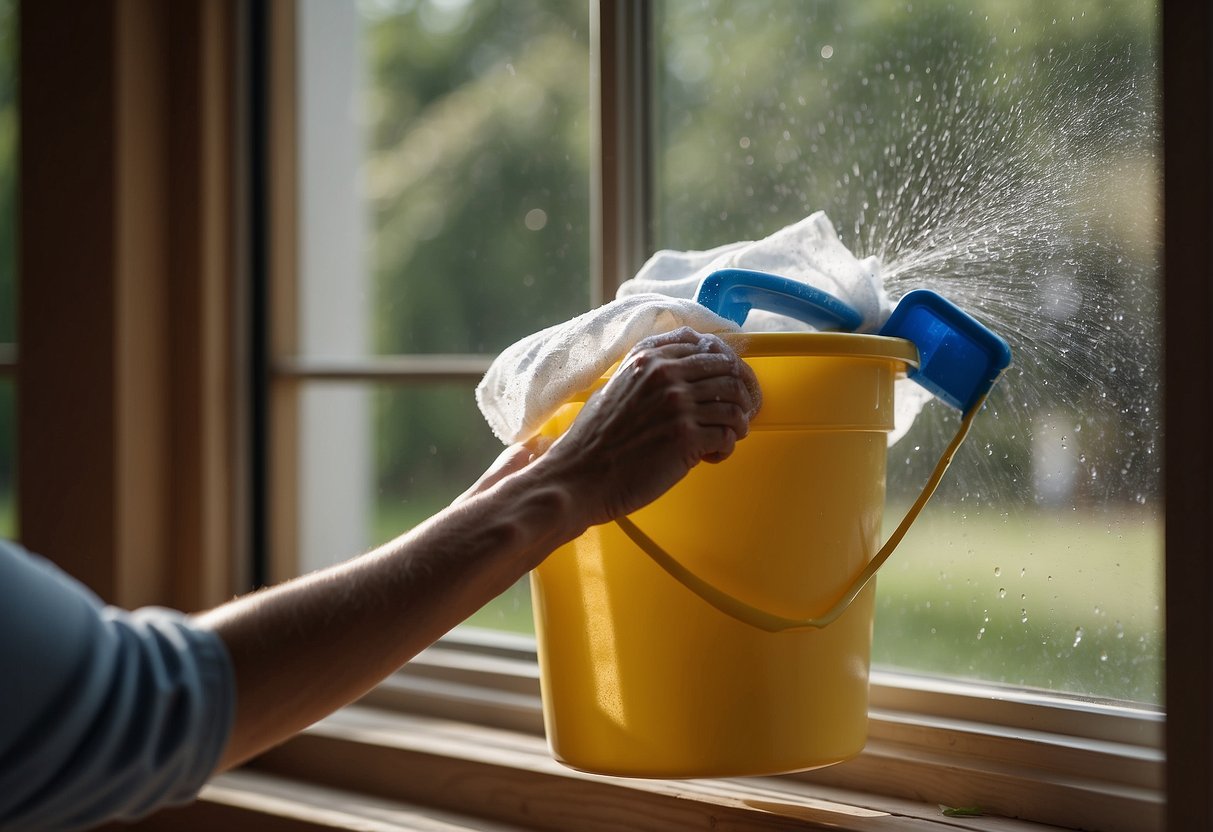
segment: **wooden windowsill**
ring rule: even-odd
[[[544,739],[525,733],[354,705],[325,720],[283,746],[260,757],[241,773],[253,772],[296,784],[309,783],[366,798],[370,806],[386,801],[397,807],[418,807],[484,818],[484,829],[515,828],[546,830],[592,829],[665,830],[675,829],[907,831],[986,830],[990,832],[1039,832],[1056,827],[992,817],[945,817],[938,806],[854,792],[787,778],[674,781],[606,777],[569,770],[550,758]],[[220,780],[202,799],[232,799],[233,785]],[[240,789],[258,785],[245,781]]]

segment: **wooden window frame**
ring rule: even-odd
[[[1109,830],[1161,829],[1164,815],[1163,715],[1159,711],[1088,702],[1075,698],[899,674],[873,673],[871,742],[857,760],[795,778],[808,784],[983,807],[991,813],[1057,824],[1082,823]],[[591,4],[595,163],[592,184],[594,301],[607,299],[649,252],[651,144],[648,68],[651,52],[648,4],[604,0]],[[542,732],[533,644],[511,642],[508,636],[463,633],[446,638],[366,698],[363,705],[533,734]],[[474,381],[485,369],[485,358],[469,356],[386,358],[347,362],[319,362],[296,357],[279,351],[273,367],[283,389],[297,391],[299,382],[332,380],[413,382],[444,379]],[[290,746],[259,761],[267,771],[295,772]],[[320,761],[310,763],[309,777],[340,780],[340,772]],[[340,724],[315,729],[331,742],[340,742]],[[288,78],[275,84],[275,91],[293,101]],[[291,482],[292,472],[275,470],[274,481]],[[275,118],[273,123],[289,130],[293,120]],[[275,406],[293,406],[276,392]],[[290,283],[290,275],[277,274],[274,282]],[[293,141],[289,135],[279,135],[273,143]],[[278,23],[289,27],[289,10]],[[277,453],[290,466],[285,448]]]
[[[19,301],[20,362],[16,362],[18,442],[18,531],[25,546],[52,559],[111,602],[129,606],[161,603],[194,610],[217,603],[245,585],[243,429],[244,411],[238,212],[232,212],[239,143],[234,141],[235,0],[188,0],[166,4],[151,0],[23,2],[19,10],[20,61]]]
[[[247,481],[241,291],[243,267],[239,204],[238,86],[225,74],[240,64],[239,4],[235,0],[158,3],[153,0],[40,1],[21,8],[21,361],[10,360],[18,384],[20,526],[24,543],[58,561],[116,603],[205,607],[241,586],[247,536],[240,519]],[[1207,433],[1213,421],[1213,79],[1213,16],[1206,6],[1162,0],[1165,192],[1167,717],[1114,706],[902,676],[874,675],[872,744],[854,762],[776,782],[805,807],[828,800],[894,807],[907,828],[936,829],[943,823],[923,801],[978,802],[989,812],[1104,830],[1213,828],[1213,533],[1213,443]],[[441,642],[346,713],[327,720],[258,761],[257,772],[428,805],[463,807],[498,820],[554,829],[577,825],[539,798],[540,791],[572,804],[587,794],[653,810],[636,828],[668,828],[669,813],[707,825],[722,817],[738,828],[880,828],[862,812],[848,820],[804,811],[764,819],[755,804],[771,785],[722,782],[669,787],[581,775],[546,766],[530,750],[493,758],[491,747],[443,746],[435,737],[497,729],[533,751],[540,723],[532,648],[499,635],[472,639],[457,634]],[[645,249],[645,191],[643,125],[643,3],[602,0],[594,5],[599,157],[595,183],[597,292],[604,299]],[[276,348],[282,377],[354,378],[476,377],[480,367],[446,360],[356,367],[303,365]],[[481,774],[504,778],[477,809],[466,791],[434,793],[432,780],[391,770],[402,763],[431,767],[451,778]],[[273,110],[271,130],[287,130],[275,151],[274,200],[290,206],[290,110]],[[291,292],[293,228],[277,222],[270,237],[274,279]],[[276,27],[290,21],[291,0],[269,0]],[[984,818],[973,828],[1024,829],[1024,825]],[[288,494],[272,516],[292,529]],[[240,791],[238,777],[217,782],[214,793]],[[196,818],[225,802],[218,797],[201,802]],[[290,105],[289,89],[270,98],[274,108]],[[276,64],[279,82],[290,83],[289,63]],[[188,193],[196,213],[177,204]],[[196,96],[205,108],[180,107]]]

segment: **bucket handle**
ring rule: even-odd
[[[635,544],[669,575],[713,607],[741,622],[770,633],[824,628],[841,616],[897,547],[935,491],[988,395],[988,391],[980,396],[964,415],[956,433],[944,451],[919,495],[890,537],[827,610],[818,616],[800,619],[784,617],[758,608],[710,583],[687,568],[643,532],[627,517],[616,518],[615,522]]]
[[[707,582],[680,563],[625,516],[615,521],[631,540],[673,578],[720,611],[744,623],[768,632],[824,628],[841,616],[894,551],[937,488],[990,391],[1012,359],[1007,342],[940,295],[926,290],[917,290],[903,296],[878,335],[912,340],[919,352],[920,364],[908,376],[963,414],[959,428],[941,456],[922,491],[886,542],[824,614],[804,619],[787,618],[759,609]],[[819,328],[853,331],[863,323],[861,314],[846,303],[814,287],[773,274],[742,269],[722,269],[708,275],[696,290],[699,303],[740,325],[755,306],[801,319]]]

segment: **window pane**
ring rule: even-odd
[[[447,505],[475,481],[502,450],[475,405],[472,384],[439,384],[419,386],[312,383],[304,387],[299,399],[299,511],[300,571],[309,571],[347,558],[400,535]],[[473,622],[481,626],[517,630],[531,629],[529,597],[524,586],[510,592],[476,616]]]
[[[825,211],[852,252],[879,256],[891,298],[917,287],[934,288],[984,319],[1010,340],[1016,362],[994,393],[939,492],[879,578],[874,661],[891,667],[1150,703],[1161,702],[1162,542],[1159,285],[1161,241],[1156,5],[1152,2],[1026,6],[838,2],[807,5],[769,0],[708,0],[657,5],[654,106],[656,247],[705,248],[736,240],[761,238],[817,210]],[[957,425],[956,414],[931,404],[889,454],[887,532],[917,493]]]
[[[584,311],[588,303],[588,24],[585,4],[540,2],[495,3],[482,0],[364,0],[356,4],[308,0],[301,4],[299,35],[300,125],[301,350],[308,354],[330,356],[408,353],[494,353],[526,334]]]
[[[418,386],[312,383],[305,386],[300,396],[299,430],[302,567],[312,569],[340,560],[401,534],[450,503],[474,481],[502,450],[475,406],[472,384],[439,384]]]

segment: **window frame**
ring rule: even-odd
[[[1049,823],[1113,830],[1162,829],[1164,805],[1164,741],[1169,726],[1161,711],[1051,694],[875,670],[871,687],[871,740],[855,761],[793,777],[797,782],[959,805],[981,805],[988,812]],[[591,1],[592,173],[591,200],[593,301],[602,302],[639,266],[650,249],[652,151],[650,124],[651,6],[622,0]],[[366,696],[362,705],[533,734],[543,733],[534,644],[505,634],[459,630],[445,638]],[[476,381],[488,365],[484,356],[399,356],[335,362],[302,358],[292,353],[278,331],[290,332],[295,323],[288,320],[275,325],[271,402],[279,420],[289,423],[293,398],[304,383],[364,381],[416,384],[445,380]],[[293,142],[289,61],[280,49],[273,60],[281,75],[273,82],[271,130],[275,148]],[[294,475],[288,451],[294,433],[277,428],[272,482],[291,483]],[[282,252],[273,276],[279,310],[284,297],[294,300],[291,276],[294,254]],[[274,3],[273,41],[293,43],[293,4]],[[281,184],[279,219],[292,222],[290,184]],[[290,568],[281,553],[290,550],[290,531],[275,542],[275,569]],[[276,499],[274,529],[280,529],[293,510]],[[289,239],[294,230],[281,230],[272,239]]]
[[[249,54],[242,5],[201,0],[168,5],[107,0],[64,14],[57,4],[30,3],[21,20],[21,128],[21,356],[9,365],[18,387],[20,524],[25,542],[87,580],[118,604],[164,603],[195,610],[242,589],[249,459],[247,360],[256,349],[244,340],[247,250],[258,243],[244,238],[249,181],[257,178],[243,147],[251,102],[241,80]],[[950,785],[976,779],[996,797],[983,808],[1042,820],[1042,804],[1059,802],[1071,825],[1101,828],[1162,828],[1213,828],[1213,566],[1213,444],[1207,434],[1213,419],[1213,80],[1213,12],[1205,5],[1162,0],[1165,167],[1166,481],[1167,719],[1043,698],[1003,703],[981,688],[916,690],[915,679],[874,677],[871,757],[791,779],[806,794],[829,795],[833,777],[854,777],[865,791],[902,791],[920,801],[942,799]],[[539,714],[532,649],[498,634],[482,635],[466,650],[455,632],[356,705],[434,715],[461,725],[497,724],[521,735],[537,735]],[[621,93],[635,67],[619,34],[643,27],[641,2],[599,0],[593,7],[602,125],[600,188],[602,263],[643,251],[643,226],[625,206],[645,197],[625,160],[636,100]],[[273,276],[290,275],[289,210],[268,228]],[[345,732],[350,756],[369,765],[355,774],[408,780],[377,761],[365,732]],[[594,783],[622,802],[644,787],[564,773],[570,803]],[[119,348],[132,335],[169,360],[175,383],[165,383],[165,366],[142,364]],[[269,159],[274,187],[289,189],[290,131]],[[1150,825],[1129,827],[1124,805],[1104,800],[1109,790],[1134,806],[1154,807]],[[282,748],[265,767],[272,772],[322,731],[338,731],[325,725]],[[119,535],[137,520],[166,526],[151,544]],[[706,825],[735,794],[721,785],[697,815]],[[289,17],[293,0],[253,0],[275,16]],[[166,196],[197,192],[198,215],[166,200]],[[137,300],[158,302],[161,316],[136,315],[125,305]],[[200,97],[208,106],[179,113],[170,104]],[[991,732],[990,709],[1001,709],[1008,724]],[[84,423],[90,429],[70,445],[64,432]],[[164,433],[150,447],[143,417]],[[62,175],[75,170],[105,171],[98,179]],[[611,188],[629,195],[608,212]],[[288,64],[275,63],[278,82],[289,82]],[[1024,829],[983,818],[981,828]],[[200,426],[179,421],[191,413],[204,415]],[[274,190],[271,201],[280,208],[291,201]],[[63,245],[64,226],[77,232],[70,246]],[[147,322],[172,319],[176,332]],[[45,483],[72,483],[70,495]]]

